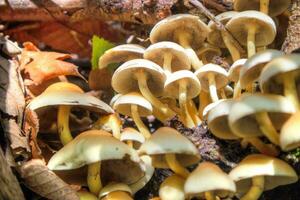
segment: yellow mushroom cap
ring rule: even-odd
[[[280,15],[282,13],[288,8],[291,2],[291,0],[269,0],[269,15],[273,17],[274,16]],[[260,0],[250,0],[252,1],[246,0],[235,0],[234,3],[234,10],[238,11],[253,10],[260,10]]]
[[[78,86],[72,83],[66,82],[58,82],[54,83],[47,87],[43,93],[44,94],[53,92],[57,92],[61,91],[62,92],[67,91],[80,93],[84,93],[84,91]]]
[[[292,54],[288,55],[284,55],[273,60],[265,66],[259,78],[260,86],[261,90],[266,93],[283,94],[283,81],[280,76],[284,75],[285,74],[289,76],[294,76],[295,79],[297,79],[300,69],[300,56],[297,54]],[[294,84],[296,83],[292,83],[290,84]]]
[[[162,200],[185,200],[184,185],[185,180],[181,177],[177,175],[174,174],[166,178],[160,186],[159,192],[159,196],[161,199]]]
[[[89,192],[85,191],[78,191],[77,193],[79,197],[80,200],[98,200],[98,198],[93,194]]]
[[[125,115],[131,116],[131,105],[137,105],[138,107],[138,111],[140,116],[147,116],[151,115],[152,111],[152,106],[140,93],[136,92],[130,92],[130,93],[119,96],[119,97],[115,102],[113,106],[113,107],[117,112],[122,114]]]
[[[189,166],[196,163],[200,160],[200,156],[197,149],[193,143],[188,139],[182,135],[176,130],[172,128],[168,127],[161,127],[153,133],[149,139],[144,142],[138,151],[140,155],[148,155],[152,157],[152,162],[154,167],[159,168],[169,168],[169,167],[165,159],[165,154],[174,153],[177,159],[182,166]]]
[[[122,191],[127,193],[131,195],[133,194],[130,188],[127,184],[121,183],[109,183],[109,184],[103,187],[99,193],[98,198],[99,196],[99,200],[100,199],[112,192],[117,191]]]
[[[133,59],[142,58],[145,50],[142,46],[134,44],[123,44],[110,49],[105,52],[99,59],[98,66],[100,69],[105,68],[110,64],[115,63],[124,62]]]
[[[283,161],[277,158],[261,154],[253,154],[248,156],[239,163],[228,175],[236,182],[237,190],[238,194],[243,194],[249,190],[252,184],[251,178],[257,176],[264,176],[265,180],[264,190],[270,190],[277,187],[281,185],[285,185],[293,183],[298,181],[298,177],[295,171],[290,165]]]
[[[282,127],[280,134],[280,145],[281,149],[285,151],[289,151],[294,149],[300,146],[300,131],[299,133],[300,127],[300,111],[298,111],[289,118]]]
[[[274,59],[284,54],[283,53],[282,51],[272,49],[268,49],[257,53],[248,59],[244,64],[240,71],[240,83],[242,88],[246,88],[245,87],[258,79],[260,75],[266,64],[267,64]]]
[[[186,91],[187,99],[191,99],[195,97],[200,94],[201,87],[200,83],[197,77],[193,72],[186,70],[181,70],[173,73],[168,76],[164,86],[165,94],[168,96],[170,96],[177,99],[179,98],[179,86],[181,83],[179,82],[184,80],[186,83],[187,87]]]
[[[258,123],[255,119],[255,114],[259,112],[267,112],[269,116],[272,123],[277,130],[280,130],[285,121],[295,112],[295,108],[289,100],[284,97],[279,95],[263,94],[256,93],[251,95],[244,95],[237,101],[233,104],[228,118],[230,127],[234,133],[240,137],[245,137],[262,136],[263,134],[259,127]]]
[[[240,59],[236,61],[231,65],[231,66],[228,72],[228,76],[229,80],[234,82],[238,82],[238,81],[240,77],[240,72],[244,65],[247,60],[248,59]]]
[[[166,18],[158,22],[152,29],[150,33],[150,39],[151,43],[156,43],[160,41],[172,41],[178,43],[177,38],[175,38],[175,32],[179,29],[185,30],[183,31],[191,35],[192,42],[191,40],[190,43],[193,48],[197,48],[200,47],[208,35],[209,29],[206,24],[199,19],[199,17],[193,15],[187,14],[176,14],[178,15],[173,15]]]
[[[216,165],[210,162],[203,162],[198,165],[198,166],[188,177],[184,185],[184,190],[187,195],[191,197],[194,196],[202,196],[204,192],[216,192],[216,196],[219,192],[227,191],[225,192],[230,192],[234,193],[236,191],[236,187],[234,181],[224,172]]]
[[[143,59],[135,59],[126,62],[121,65],[114,73],[112,79],[112,86],[115,91],[122,94],[125,94],[130,92],[139,91],[137,79],[134,73],[139,70],[143,70],[146,75],[147,75],[148,79],[147,83],[150,90],[154,95],[158,96],[162,94],[163,94],[163,89],[166,76],[162,68],[158,65],[151,61]]]
[[[191,68],[191,64],[187,54],[186,55],[185,49],[176,43],[167,41],[162,41],[164,42],[159,42],[151,45],[146,49],[144,54],[144,58],[152,61],[162,67],[164,63],[164,57],[166,53],[168,53],[173,56],[172,57],[172,71],[176,71],[185,69],[189,69]]]
[[[242,45],[246,46],[247,44],[248,27],[251,26],[255,26],[256,28],[255,41],[256,46],[264,46],[268,45],[274,41],[276,34],[276,26],[272,18],[265,14],[261,12],[257,11],[251,11],[253,10],[249,11],[244,11],[239,13],[234,16],[227,22],[226,27],[233,35]]]
[[[139,143],[133,146],[140,146],[143,142],[144,144],[145,138],[140,132],[139,133],[136,129],[129,127],[125,128],[124,128],[121,134],[120,141],[124,142],[129,141],[133,141],[135,143]]]
[[[207,78],[208,74],[213,74],[215,78],[216,86],[217,89],[222,88],[226,86],[229,80],[228,78],[228,74],[226,70],[220,66],[215,64],[206,64],[196,71],[195,74],[197,76],[200,81],[202,89],[207,92],[208,90],[209,92],[209,83]]]

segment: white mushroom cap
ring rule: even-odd
[[[299,133],[300,127],[300,111],[298,111],[287,120],[283,126],[280,133],[280,145],[281,149],[285,151],[289,151],[294,149],[300,146],[300,131]]]
[[[191,197],[194,196],[201,196],[206,192],[210,191],[208,192],[216,191],[216,195],[220,192],[224,191],[233,193],[236,191],[236,187],[234,181],[224,172],[216,165],[212,163],[208,162],[203,162],[198,165],[198,166],[188,177],[184,185],[184,190],[187,195]]]
[[[213,102],[209,104],[203,109],[203,114],[202,112],[203,119],[207,119],[207,117],[210,111],[211,110],[220,103],[226,99],[219,99],[218,101],[214,102]]]
[[[244,59],[240,59],[234,62],[231,66],[228,72],[228,77],[230,81],[237,82],[239,79],[240,75],[240,71],[243,67],[245,63],[248,60],[243,58]]]
[[[243,95],[239,100],[235,102],[231,109],[229,116],[229,123],[231,128],[234,133],[240,137],[246,137],[259,136],[264,135],[260,129],[256,120],[255,119],[254,115],[259,112],[268,112],[269,116],[272,123],[277,130],[280,130],[285,121],[295,112],[295,108],[291,102],[283,96],[277,95],[266,94],[262,94],[256,93],[258,94],[247,95]]]
[[[137,105],[138,107],[138,111],[140,116],[147,116],[151,115],[152,111],[152,106],[140,93],[136,92],[130,92],[132,93],[125,94],[120,96],[115,102],[113,106],[113,107],[117,112],[122,114],[125,115],[131,116],[131,105]]]
[[[152,61],[162,67],[164,63],[164,56],[167,52],[168,53],[172,55],[172,60],[171,65],[172,71],[176,71],[185,69],[189,69],[191,68],[191,64],[188,56],[185,51],[185,49],[176,43],[167,41],[162,41],[164,42],[159,42],[151,45],[146,49],[144,54],[144,58]]]
[[[130,127],[126,127],[128,128],[124,128],[121,134],[120,141],[124,142],[125,141],[132,141],[140,144],[144,143],[145,139],[145,137],[139,132],[135,129]]]
[[[187,87],[187,91],[186,96],[187,94],[187,99],[191,99],[195,97],[200,94],[201,87],[200,83],[197,77],[193,72],[186,70],[181,70],[173,73],[168,76],[164,86],[164,88],[166,95],[170,96],[177,99],[179,98],[179,89],[180,81],[184,80],[185,82],[186,80]]]
[[[159,192],[159,196],[161,199],[162,200],[185,200],[184,185],[185,180],[181,177],[175,174],[166,178],[160,186]]]
[[[110,64],[115,63],[124,62],[133,59],[142,58],[145,50],[142,46],[134,44],[123,44],[110,49],[105,52],[99,59],[98,65],[100,69],[105,68]]]
[[[161,127],[153,133],[149,139],[144,142],[138,151],[140,155],[148,155],[152,157],[152,162],[154,167],[161,168],[169,168],[169,167],[165,159],[165,154],[172,153],[176,154],[176,157],[179,163],[180,162],[182,166],[188,166],[196,163],[200,160],[200,156],[197,149],[193,143],[174,129],[169,127]]]
[[[285,185],[293,183],[298,181],[298,177],[296,173],[292,167],[288,164],[280,159],[261,154],[253,154],[248,156],[239,163],[229,174],[229,175],[236,183],[237,188],[237,192],[242,195],[249,190],[252,184],[251,178],[257,176],[264,176],[265,180],[264,190],[270,190],[277,187],[281,185]]]

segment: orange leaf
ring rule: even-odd
[[[52,52],[41,51],[35,46],[29,42],[25,42],[24,45],[24,49],[21,55],[20,62],[20,66],[26,77],[31,80],[33,84],[38,85],[42,83],[43,81],[58,77],[64,75],[71,75],[78,76],[83,78],[78,71],[77,66],[71,63],[66,62],[62,60],[72,57],[68,54]]]

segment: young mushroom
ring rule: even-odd
[[[193,69],[196,70],[204,64],[200,61],[195,52],[194,49],[198,49],[204,42],[208,34],[209,30],[206,24],[199,19],[199,17],[193,15],[187,14],[176,14],[178,15],[173,15],[166,18],[157,23],[152,29],[150,33],[150,39],[151,43],[156,43],[160,41],[172,41],[177,43],[184,47],[188,55],[192,65]]]
[[[97,130],[93,130],[84,132],[83,132],[52,156],[48,163],[48,168],[51,170],[67,170],[79,168],[85,165],[88,165],[87,176],[87,182],[89,189],[93,194],[98,195],[102,187],[103,183],[108,181],[102,181],[104,175],[104,180],[119,177],[120,180],[109,180],[109,182],[114,181],[120,181],[129,184],[136,182],[144,176],[144,170],[139,157],[134,149],[130,148],[125,144],[113,137],[108,132]],[[126,174],[118,170],[124,169],[125,165],[127,170]]]
[[[224,172],[216,165],[212,163],[208,162],[201,162],[198,166],[188,177],[184,185],[184,190],[186,194],[189,198],[196,197],[201,197],[201,198],[205,197],[206,200],[217,200],[221,196],[226,195],[231,193],[235,193],[236,187],[234,181]]]
[[[241,93],[240,78],[240,72],[244,65],[247,60],[248,59],[238,59],[240,60],[236,60],[231,66],[228,72],[228,77],[230,81],[234,83],[234,91],[233,98],[237,98],[239,97]]]
[[[152,159],[152,163],[153,167],[160,168],[169,168],[175,172],[178,175],[185,178],[189,175],[189,171],[185,167],[199,162],[200,158],[199,154],[197,149],[192,142],[178,132],[174,129],[169,127],[161,127],[153,133],[149,139],[145,141],[142,145],[139,150],[139,155],[149,155]]]
[[[279,186],[294,183],[298,181],[298,177],[295,171],[290,165],[283,161],[279,159],[272,157],[264,155],[258,154],[253,154],[248,156],[239,163],[228,175],[236,182],[237,192],[241,200],[257,200],[261,196],[262,192],[273,189]]]
[[[152,106],[140,93],[136,92],[130,92],[132,93],[125,94],[121,96],[117,99],[113,105],[113,107],[118,113],[132,117],[138,129],[146,139],[150,138],[151,134],[150,132],[141,119],[141,117],[146,116],[148,116],[152,114]]]
[[[184,187],[185,179],[175,174],[168,177],[164,180],[160,186],[159,191],[159,196],[161,200],[184,200],[187,198],[185,198],[186,196],[184,192]]]
[[[98,196],[100,200],[133,200],[132,195],[133,194],[130,188],[127,184],[119,183],[110,183],[102,188]]]
[[[58,107],[57,118],[57,124],[59,136],[61,141],[63,145],[65,145],[70,142],[73,138],[69,126],[69,116],[71,112],[72,107],[82,107],[91,111],[99,113],[114,113],[111,107],[110,107],[105,103],[95,97],[89,95],[84,93],[81,88],[76,85],[70,83],[64,82],[59,82],[51,85],[40,95],[31,101],[28,106],[29,109],[34,110],[38,113],[40,109],[47,109],[47,107],[55,106]]]
[[[205,65],[195,72],[196,77],[197,76],[200,81],[202,89],[203,90],[209,93],[212,101],[215,102],[219,100],[218,93],[217,95],[217,90],[226,86],[229,80],[228,79],[228,74],[226,70],[220,66],[215,64],[207,64]]]
[[[276,34],[276,26],[272,18],[265,14],[257,11],[244,11],[239,13],[234,16],[227,22],[226,27],[233,35],[242,45],[247,46],[248,58],[252,57],[256,52],[256,46],[264,46],[268,45],[274,41]]]
[[[135,149],[139,149],[139,147],[145,142],[145,138],[144,135],[139,132],[133,128],[129,127],[125,128],[124,128],[121,134],[120,141],[127,143],[128,146]]]

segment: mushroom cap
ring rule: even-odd
[[[233,35],[242,45],[246,46],[247,44],[248,27],[252,25],[256,27],[255,42],[256,46],[265,46],[271,43],[272,43],[275,38],[276,34],[276,26],[272,18],[265,14],[261,12],[257,11],[251,11],[244,11],[239,13],[234,16],[227,22],[226,27]]]
[[[188,166],[196,163],[200,160],[200,156],[197,149],[193,143],[174,129],[169,127],[161,127],[152,134],[150,138],[143,143],[139,150],[139,155],[148,155],[152,157],[152,163],[153,167],[160,168],[169,168],[169,167],[165,159],[165,154],[174,153],[179,163],[183,166]]]
[[[108,105],[104,102],[93,96],[83,93],[82,89],[76,85],[69,83],[60,82],[51,85],[41,94],[35,98],[29,103],[27,107],[32,110],[39,111],[39,109],[46,109],[47,107],[65,105],[81,107],[89,110],[94,112],[103,113],[114,113],[113,109]]]
[[[217,137],[223,139],[233,140],[238,138],[231,130],[229,126],[228,118],[230,111],[231,113],[231,108],[234,103],[234,99],[228,99],[221,101],[216,105],[210,109],[207,116],[207,120],[208,126],[211,132]]]
[[[122,191],[130,194],[131,196],[132,194],[132,192],[130,188],[127,184],[121,183],[109,183],[109,184],[103,187],[100,191],[98,196],[99,198],[100,199],[112,192],[118,191]]]
[[[134,44],[123,44],[110,49],[105,52],[99,59],[98,66],[100,69],[105,68],[110,64],[114,63],[118,63],[127,61],[133,59],[142,58],[145,50],[142,46]]]
[[[158,22],[152,29],[150,33],[150,39],[151,43],[156,43],[160,41],[172,41],[178,43],[178,39],[176,38],[175,37],[175,32],[180,29],[184,30],[184,32],[188,32],[191,36],[192,41],[190,41],[190,43],[193,48],[197,48],[200,47],[208,35],[209,29],[205,23],[201,21],[199,17],[193,15],[187,14],[176,14],[178,15],[173,15],[166,18]]]
[[[265,66],[259,78],[260,86],[261,90],[265,93],[283,94],[283,84],[282,75],[286,75],[290,77],[294,76],[296,80],[297,78],[298,80],[300,69],[300,56],[297,54],[292,54],[288,55],[284,55],[273,60]],[[294,84],[296,83],[292,83],[290,84]]]
[[[80,200],[98,200],[97,196],[96,196],[93,194],[87,191],[79,191],[77,192],[76,192],[79,197]]]
[[[185,51],[185,49],[176,43],[167,41],[162,41],[164,42],[159,42],[151,45],[146,49],[144,54],[144,58],[152,61],[162,67],[164,63],[164,57],[166,53],[168,53],[172,55],[172,71],[176,71],[184,69],[190,69],[191,67],[191,63],[189,58]]]
[[[113,96],[109,104],[110,104],[110,105],[112,108],[114,104],[118,98],[122,96],[122,94],[115,94],[117,95]]]
[[[269,15],[273,17],[274,16],[280,15],[282,13],[288,8],[291,3],[291,0],[270,0],[269,3]],[[250,0],[252,1],[246,0],[235,0],[234,3],[234,10],[238,11],[253,10],[260,10],[260,0]]]
[[[221,48],[226,48],[226,45],[224,44],[220,30],[218,29],[214,21],[211,20],[208,24],[208,26],[210,29],[209,33],[207,37],[207,41],[211,44],[215,46],[217,46]],[[233,11],[227,11],[229,12],[224,12],[216,16],[215,18],[221,22],[221,23],[225,25],[230,19],[238,13],[239,12]]]
[[[226,99],[219,99],[218,101],[209,103],[203,110],[202,117],[203,115],[203,119],[207,119],[208,114],[210,111],[212,109],[220,103]]]
[[[275,58],[280,56],[284,54],[283,52],[278,50],[268,49],[269,50],[262,51],[257,53],[248,59],[244,64],[240,71],[240,83],[242,88],[246,87],[250,84],[258,79],[265,65]]]
[[[222,88],[226,86],[228,82],[228,74],[226,70],[220,66],[215,64],[206,64],[196,71],[195,74],[198,78],[201,84],[202,89],[207,92],[209,91],[209,84],[208,77],[207,79],[208,74],[213,74],[215,78],[216,86],[217,89]]]
[[[168,177],[164,180],[160,186],[159,193],[159,197],[163,200],[185,200],[184,185],[185,180],[181,177],[175,174]]]
[[[121,65],[114,73],[112,79],[112,86],[115,91],[119,93],[124,94],[135,91],[139,91],[138,83],[137,81],[137,77],[135,77],[135,72],[139,70],[143,70],[147,75],[148,78],[147,83],[150,90],[155,96],[159,96],[163,94],[164,83],[166,78],[166,76],[162,68],[158,65],[148,60],[142,59],[135,59],[126,62]]]
[[[236,182],[237,191],[239,194],[243,194],[249,190],[252,184],[251,178],[257,176],[264,176],[265,180],[264,190],[270,190],[276,187],[281,185],[285,185],[297,182],[298,178],[297,174],[290,165],[283,161],[277,158],[261,154],[252,154],[243,159],[228,175]]]
[[[221,49],[208,43],[204,43],[198,51],[197,49],[197,54],[200,58],[204,53],[204,55],[207,61],[211,61],[214,57],[215,56],[221,56],[222,54],[222,53]]]
[[[135,146],[141,146],[139,145],[145,142],[145,137],[139,132],[135,129],[130,127],[126,127],[128,128],[124,128],[122,132],[120,137],[120,141],[124,142],[125,141],[133,141]],[[134,143],[139,143],[137,144]]]
[[[233,132],[240,137],[252,137],[264,135],[260,129],[257,120],[256,122],[255,114],[259,112],[267,112],[269,116],[272,123],[277,130],[280,130],[285,121],[294,113],[295,113],[295,109],[293,105],[289,100],[282,96],[278,95],[266,94],[257,93],[250,95],[244,95],[237,101],[233,104],[229,116],[229,121],[230,127]]]
[[[152,106],[140,93],[136,92],[130,92],[130,93],[120,96],[115,102],[113,106],[113,107],[117,112],[122,114],[125,115],[131,116],[131,105],[137,105],[138,107],[138,111],[140,116],[147,116],[151,115],[152,111]]]
[[[186,70],[181,70],[173,73],[168,76],[166,81],[165,84],[164,89],[167,96],[170,96],[177,99],[179,98],[179,87],[181,83],[181,81],[185,81],[187,86],[186,91],[187,99],[191,99],[199,95],[201,88],[200,82],[199,81],[195,74],[193,72]]]
[[[288,119],[282,127],[280,134],[280,145],[281,149],[285,151],[289,151],[294,149],[300,146],[300,136],[299,132],[300,128],[300,111],[298,111]]]
[[[233,82],[238,82],[240,76],[240,72],[244,65],[247,60],[248,59],[240,59],[236,61],[231,65],[231,66],[228,72],[229,75],[228,76],[229,80]]]
[[[236,191],[236,187],[234,181],[224,172],[216,165],[210,162],[203,162],[198,165],[198,166],[188,177],[184,185],[184,190],[187,195],[192,196],[202,196],[204,192],[211,191],[215,191],[216,193],[224,191],[233,193]]]

